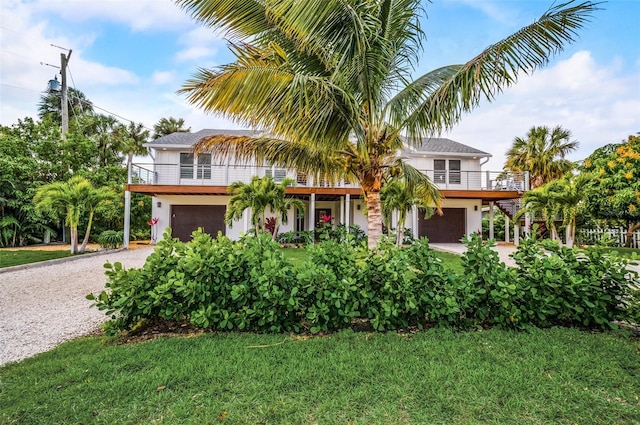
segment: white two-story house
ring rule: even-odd
[[[249,182],[252,176],[271,175],[277,182],[287,175],[298,183],[287,189],[287,194],[301,199],[305,205],[305,211],[290,211],[287,224],[281,224],[279,232],[313,230],[323,215],[330,215],[334,224],[342,223],[346,225],[357,224],[366,232],[367,224],[362,190],[356,185],[345,183],[331,185],[310,179],[294,170],[237,162],[214,163],[210,154],[193,155],[192,146],[203,137],[216,134],[239,135],[255,135],[253,131],[208,129],[193,133],[174,133],[146,144],[152,153],[153,164],[133,164],[134,184],[128,185],[129,191],[153,195],[153,216],[158,218],[158,235],[171,226],[173,236],[185,241],[189,240],[191,232],[200,227],[214,236],[219,231],[233,239],[251,228],[249,211],[245,211],[243,218],[229,225],[225,224],[224,217],[229,200],[228,185],[236,181]],[[430,138],[424,140],[421,146],[398,152],[406,161],[429,176],[440,189],[443,195],[442,214],[425,219],[422,211],[414,209],[407,219],[407,225],[415,236],[427,236],[432,243],[447,243],[458,242],[462,236],[481,231],[482,205],[492,205],[497,201],[519,198],[528,185],[527,178],[520,176],[509,176],[501,172],[482,171],[482,166],[492,155],[469,146],[444,138]]]

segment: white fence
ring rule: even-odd
[[[583,242],[592,243],[600,240],[605,234],[614,241],[614,245],[622,247],[626,245],[627,237],[627,229],[621,227],[616,228],[610,228],[582,229],[578,231],[578,235]],[[635,248],[640,248],[640,231],[636,231],[632,234],[630,247]]]

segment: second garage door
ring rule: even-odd
[[[215,237],[220,230],[224,235],[226,227],[224,221],[224,217],[226,210],[226,206],[220,205],[209,206],[199,205],[173,205],[171,211],[171,220],[172,236],[178,238],[182,241],[186,242],[191,240],[191,233],[201,226],[205,232]]]
[[[419,213],[419,236],[428,238],[431,243],[458,243],[462,237],[466,234],[466,208],[443,208],[443,216],[436,213],[428,219],[424,220],[424,210]]]

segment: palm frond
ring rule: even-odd
[[[252,37],[267,31],[271,26],[267,20],[265,13],[265,2],[257,0],[176,0],[176,4],[190,13],[192,18],[210,27],[218,27],[223,29],[228,36],[241,39]]]

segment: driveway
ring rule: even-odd
[[[80,336],[95,332],[107,318],[103,312],[89,306],[93,303],[85,298],[88,293],[102,291],[107,280],[103,266],[106,261],[122,263],[126,268],[141,267],[153,249],[149,247],[141,249],[116,251],[98,254],[87,254],[62,261],[56,260],[52,263],[40,263],[23,269],[0,272],[0,365],[8,362],[17,361],[51,349],[62,342]]]

